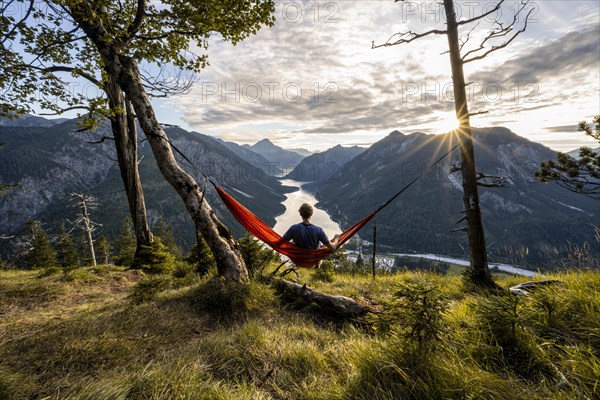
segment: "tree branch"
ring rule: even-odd
[[[528,3],[527,1],[514,15],[512,23],[508,26],[504,28],[503,24],[496,21],[496,23],[501,28],[498,30],[492,30],[482,42],[479,47],[466,53],[462,58],[463,64],[482,59],[494,52],[506,47],[517,37],[526,30],[530,16],[534,9],[531,9],[526,15],[523,27],[519,30],[509,39],[500,45],[492,47],[484,53],[478,56],[466,58],[471,54],[481,51],[485,48],[485,44],[488,40],[508,35],[512,30],[518,19],[518,17],[521,12]]]
[[[441,30],[435,29],[419,34],[410,31],[402,33],[397,33],[393,35],[384,43],[376,46],[373,40],[372,44],[372,49],[383,47],[387,47],[411,42],[417,39],[428,36],[433,34],[437,34],[439,35],[448,33],[446,30]],[[392,39],[397,36],[400,37],[395,42],[391,42]]]
[[[39,113],[38,115],[48,116],[57,115],[61,115],[65,112],[74,110],[79,109],[89,110],[89,108],[88,106],[84,106],[80,105],[78,106],[74,106],[65,108],[53,113]]]
[[[4,34],[2,41],[0,41],[0,44],[4,44],[10,37],[14,35],[18,27],[28,19],[30,15],[34,8],[35,2],[35,0],[30,0],[30,2],[29,6],[25,15],[19,22],[15,23],[13,27],[8,33]],[[4,12],[12,2],[12,1],[7,4],[7,6],[2,9],[2,13],[0,14],[4,15]]]
[[[64,66],[39,67],[36,66],[28,66],[31,68],[45,72],[49,73],[58,72],[68,72],[73,73],[86,79],[100,88],[103,88],[104,85],[101,82],[91,75],[74,67]]]
[[[493,9],[485,13],[467,20],[460,21],[456,24],[460,26],[468,24],[482,19],[495,12],[499,10],[502,4],[505,0],[500,0]],[[528,3],[528,0],[527,1],[526,3]]]
[[[143,22],[145,16],[147,15],[145,11],[145,0],[137,0],[137,7],[136,14],[134,20],[127,30],[128,34],[127,37],[128,37],[127,41],[134,37],[140,28]]]

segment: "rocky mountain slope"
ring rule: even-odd
[[[268,139],[264,139],[252,145],[244,145],[242,146],[262,156],[282,170],[289,170],[294,168],[305,156],[289,150],[286,150],[274,144]]]
[[[349,147],[345,147],[338,145],[323,152],[313,154],[305,158],[289,173],[284,177],[286,178],[306,182],[321,182],[329,180],[338,173],[341,167],[349,161],[364,151],[365,149],[357,146]]]
[[[600,220],[600,203],[584,196],[572,193],[552,184],[543,184],[535,180],[533,175],[540,162],[555,157],[554,151],[540,144],[529,141],[504,128],[476,129],[474,133],[477,169],[487,175],[505,176],[507,184],[505,188],[479,188],[489,253],[499,259],[516,262],[516,258],[525,258],[531,263],[542,263],[563,255],[563,247],[569,243],[581,245],[587,241],[595,245],[593,224]],[[457,143],[454,134],[428,135],[421,133],[407,135],[394,131],[346,164],[329,181],[318,184],[317,197],[321,206],[330,212],[343,226],[347,226],[376,208]],[[456,151],[393,202],[376,217],[379,243],[397,251],[408,252],[427,252],[466,256],[466,233],[449,231],[465,225],[456,223],[463,217],[461,173],[448,174],[452,163],[457,160],[458,155]],[[367,228],[361,234],[370,241],[371,232]]]
[[[109,127],[105,125],[97,132],[77,133],[75,119],[50,126],[24,127],[0,127],[0,140],[6,144],[0,150],[0,183],[18,182],[20,186],[7,192],[0,200],[0,234],[11,235],[22,233],[26,221],[31,218],[42,220],[50,231],[56,230],[60,221],[74,218],[75,210],[69,207],[69,195],[73,192],[90,194],[98,197],[99,207],[92,215],[95,220],[103,225],[99,230],[113,238],[118,234],[118,230],[127,212],[127,204],[112,141],[107,140],[100,144],[89,144],[103,136],[112,136]],[[250,164],[210,137],[178,128],[167,128],[167,132],[173,144],[193,162],[193,166],[177,154],[180,165],[197,179],[201,187],[205,184],[199,171],[207,174],[267,222],[274,223],[274,216],[283,211],[281,203],[285,189],[279,182],[267,176],[260,168]],[[146,197],[149,219],[152,224],[160,215],[173,225],[184,246],[190,245],[194,239],[194,229],[178,195],[164,180],[159,172],[148,144],[141,139],[139,151],[141,176]],[[209,185],[206,198],[236,234],[241,235],[243,231],[220,202],[213,188]]]

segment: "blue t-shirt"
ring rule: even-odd
[[[320,247],[319,242],[324,244],[329,243],[329,239],[321,227],[311,224],[307,224],[302,222],[297,224],[292,225],[283,236],[283,239],[288,241],[292,240],[299,247],[309,249],[316,249]]]

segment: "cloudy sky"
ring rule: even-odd
[[[449,61],[446,36],[433,35],[404,45],[371,49],[371,43],[383,44],[396,32],[422,32],[435,28],[444,29],[442,7],[434,2],[352,1],[319,2],[285,1],[277,3],[275,25],[235,46],[214,38],[209,47],[210,66],[203,71],[190,94],[154,102],[161,120],[239,143],[253,143],[265,137],[287,148],[302,147],[312,150],[322,150],[336,144],[368,146],[395,129],[405,132],[444,133],[455,126]],[[557,150],[571,150],[581,145],[595,143],[576,131],[577,122],[600,113],[600,2],[596,0],[536,0],[524,10],[532,12],[527,29],[506,48],[464,66],[468,82],[471,112],[488,111],[471,119],[474,126],[506,126],[521,135]],[[512,21],[520,0],[506,0],[500,13],[495,13],[475,27],[462,52],[476,48],[492,26],[493,15],[505,23]],[[495,2],[460,0],[457,4],[459,17],[466,19],[493,8]],[[522,13],[515,27],[520,30],[525,19]]]

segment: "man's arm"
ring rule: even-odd
[[[289,241],[292,240],[293,236],[294,226],[292,225],[286,232],[282,237],[285,241]]]
[[[329,250],[334,251],[338,248],[339,244],[339,239],[340,235],[338,234],[336,234],[333,239],[333,243],[328,240],[324,243],[325,245]]]

